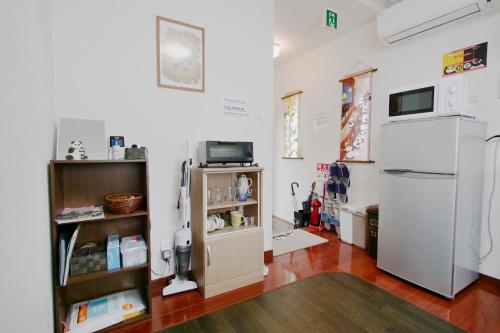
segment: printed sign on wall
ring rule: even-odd
[[[329,179],[330,165],[331,164],[325,163],[317,163],[317,178],[326,181]]]
[[[335,30],[337,30],[338,24],[338,15],[336,11],[328,8],[326,8],[325,11],[325,15],[323,20],[324,24],[324,27]]]
[[[248,118],[250,113],[248,103],[245,101],[240,99],[228,98],[224,98],[223,101],[223,112],[224,116],[229,117],[244,118]]]
[[[474,45],[458,50],[443,54],[442,76],[447,76],[484,68],[487,66],[487,44],[489,43],[485,42],[480,44]]]

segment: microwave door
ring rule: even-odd
[[[415,89],[391,93],[389,99],[389,119],[409,119],[432,115],[436,113],[437,105],[437,95],[436,86],[431,86]]]

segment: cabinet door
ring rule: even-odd
[[[208,240],[206,243],[205,265],[206,281],[206,285],[214,284],[225,281],[258,271],[261,271],[263,267],[263,232],[260,228],[259,230],[242,233],[238,235],[234,234],[229,237],[224,237]]]

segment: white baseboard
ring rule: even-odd
[[[272,217],[273,220],[277,220],[281,222],[287,223],[293,225],[294,225],[294,222],[289,221],[278,217],[274,215]]]

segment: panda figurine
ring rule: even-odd
[[[78,140],[74,140],[76,141],[71,141],[71,143],[68,149],[68,155],[66,155],[66,159],[69,160],[84,160],[88,158],[88,157],[85,153],[85,149],[82,142]]]

